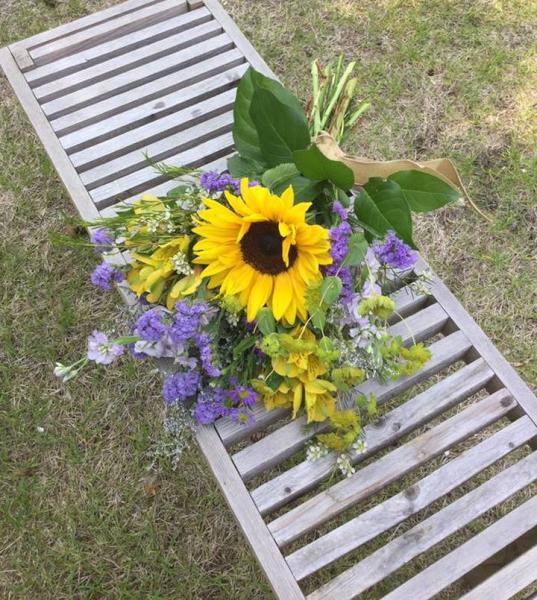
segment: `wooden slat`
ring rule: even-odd
[[[222,29],[219,23],[213,19],[209,21],[133,50],[127,53],[114,57],[45,84],[34,88],[34,93],[42,105],[43,104],[83,89],[84,91],[100,82],[108,82],[114,77],[136,68],[142,66],[150,61],[154,61],[189,47],[194,44],[203,42],[222,33]],[[114,87],[113,82],[110,88]]]
[[[197,104],[223,91],[235,87],[247,68],[247,64],[239,51],[235,49],[228,52],[226,57],[218,55],[219,64],[224,68],[223,62],[229,61],[230,68],[190,86],[159,97],[157,101],[153,100],[127,110],[115,115],[74,131],[60,138],[60,142],[69,154],[76,152],[123,134],[133,128],[148,125],[165,116],[178,114],[183,110],[191,106],[194,111]]]
[[[523,417],[463,453],[407,489],[378,504],[374,507],[286,557],[288,563],[297,580],[303,579],[392,528],[444,496],[537,435],[537,426],[527,417]]]
[[[505,415],[514,407],[515,403],[504,389],[470,406],[461,412],[360,470],[350,477],[331,486],[329,490],[323,491],[269,523],[268,527],[279,546],[284,546],[380,490],[454,445],[464,440]]]
[[[212,426],[198,428],[196,437],[201,449],[206,457],[209,465],[216,478],[223,493],[254,553],[261,565],[277,597],[286,600],[303,600],[303,595],[291,572],[252,501],[229,457],[222,445],[219,437]]]
[[[197,43],[187,48],[166,55],[129,70],[88,86],[84,89],[73,92],[41,105],[43,110],[51,121],[78,108],[82,108],[126,91],[130,90],[132,96],[137,97],[132,88],[152,82],[167,75],[198,63],[205,58],[209,58],[233,48],[234,44],[227,34],[224,33]]]
[[[467,594],[463,596],[462,600],[507,600],[523,590],[537,580],[537,545],[517,558],[512,562],[490,577]]]
[[[183,146],[185,142],[194,145],[202,134],[204,123],[227,112],[231,114],[236,94],[236,89],[230,89],[190,107],[131,130],[71,155],[71,160],[79,172],[83,172],[81,179],[90,189],[108,181],[110,176],[115,177],[135,166],[145,163],[142,151],[154,156],[168,152]],[[216,131],[218,126],[208,132]]]
[[[179,151],[173,155],[168,152],[154,154],[150,153],[150,157],[156,160],[166,159],[167,163],[182,166],[199,166],[228,153],[233,146],[232,133],[221,133],[231,130],[232,120],[232,114],[228,113],[207,121],[201,126],[196,126],[194,133],[202,143],[190,148],[192,142],[185,142],[183,151],[175,139]],[[98,208],[112,204],[127,197],[149,189],[153,185],[163,182],[167,178],[160,174],[151,166],[148,166],[118,178],[90,192],[92,198]],[[183,139],[188,140],[187,132],[183,132]],[[204,141],[210,135],[218,136]]]
[[[129,110],[139,108],[143,110],[145,105],[149,110],[161,108],[160,101],[165,102],[168,93],[179,93],[186,88],[244,62],[244,57],[235,48],[202,61],[182,70],[167,75],[149,83],[137,85],[130,90],[84,107],[57,119],[51,121],[51,126],[64,141],[66,134],[80,130],[84,127],[97,126],[96,131],[100,133],[98,126],[99,122],[108,119],[118,118],[118,122],[122,127],[130,122],[130,115],[125,116],[126,123],[122,114]]]
[[[29,63],[22,65],[17,61],[21,69],[27,68],[33,66],[33,62],[28,53],[28,49],[62,38],[75,32],[90,28],[92,26],[114,18],[121,15],[133,12],[156,2],[156,0],[127,0],[127,1],[100,11],[93,13],[69,23],[57,27],[37,34],[29,38],[14,43],[9,46],[14,55],[27,56]]]
[[[108,206],[126,198],[143,192],[166,180],[168,178],[155,171],[152,167],[148,166],[135,172],[120,178],[106,185],[91,192],[91,196],[98,209]],[[229,153],[233,146],[232,133],[225,133],[184,151],[166,157],[166,161],[171,164],[186,166],[200,167],[205,164]]]
[[[266,515],[313,488],[318,483],[326,479],[334,470],[334,456],[330,454],[316,461],[304,461],[271,480],[263,484],[251,492],[253,498],[262,514]],[[430,346],[433,358],[418,373],[387,384],[391,396],[393,397],[439,371],[460,360],[466,353],[470,347],[470,343],[461,332],[456,332]],[[365,430],[368,447],[365,457],[370,455],[386,445],[389,439],[397,435],[402,436],[412,429],[406,429],[404,422],[385,417],[367,426]],[[374,392],[374,385],[379,382],[366,382],[368,393]],[[390,413],[393,418],[398,413]]]
[[[142,46],[164,38],[185,29],[197,26],[212,19],[211,15],[207,9],[203,7],[143,28],[137,31],[136,35],[128,34],[110,40],[106,42],[55,61],[46,65],[36,67],[28,71],[25,76],[31,87],[41,86],[53,80],[59,79],[80,69],[86,68],[114,57],[134,50]]]
[[[537,401],[534,394],[511,365],[506,360],[447,287],[438,277],[434,276],[431,290],[436,299],[446,310],[458,328],[464,331],[473,344],[476,350],[488,363],[495,372],[502,384],[510,391],[517,401],[532,420],[537,424]],[[420,264],[416,267],[417,272],[431,269],[424,261],[420,259]]]
[[[127,34],[147,25],[164,20],[169,17],[186,12],[188,8],[185,0],[177,0],[173,2],[169,0],[162,0],[157,3],[147,5],[135,11],[119,14],[112,19],[108,19],[101,22],[30,49],[29,54],[36,64],[42,64],[96,45],[119,36]]]
[[[277,409],[267,412],[262,405],[254,406],[254,413],[255,421],[250,425],[238,424],[230,419],[219,419],[216,424],[217,430],[225,445],[229,446],[247,438],[252,434],[279,420],[288,414],[289,409]],[[410,387],[410,381],[418,382],[450,364],[450,358],[442,352],[439,360],[444,361],[442,367],[434,358],[416,375],[419,379],[401,377],[397,382],[389,382],[393,397],[403,389]],[[447,320],[444,314],[435,309],[427,314],[427,319],[421,320],[421,326],[416,319],[413,323],[414,328],[420,325],[420,337],[431,335],[431,323],[435,324],[432,331],[441,329]],[[360,386],[360,391],[365,394],[373,393],[377,388],[377,383],[369,380]],[[454,344],[452,349],[455,353],[460,348],[457,344],[465,336],[458,336],[454,338],[449,337]],[[399,328],[395,330],[406,337],[408,333],[408,328]],[[442,348],[446,347],[447,343],[439,346],[431,345],[431,352],[435,347]],[[467,344],[466,350],[470,349]],[[424,323],[425,327],[421,328]]]
[[[442,541],[537,479],[537,452],[532,454],[496,475],[480,486],[423,521],[344,572],[308,596],[308,600],[335,598],[339,600],[349,600],[383,580],[402,566]],[[465,552],[455,552],[448,555],[386,596],[385,600],[408,598],[415,600],[429,598],[485,559],[491,550],[487,543],[485,553],[483,543],[474,543],[471,550],[467,547]],[[537,524],[537,497],[533,497],[519,515],[520,521],[516,523],[509,515],[488,528],[484,533],[496,527],[496,535],[500,534],[497,544],[502,548]],[[530,506],[533,514],[528,514]],[[463,572],[456,573],[457,568]],[[481,548],[481,556],[477,560]]]
[[[318,433],[328,430],[330,426],[328,422],[308,426],[305,416],[300,416],[256,442],[234,454],[231,458],[245,482],[267,469],[281,462],[299,450]],[[481,389],[494,375],[482,360],[476,364],[470,365],[435,385],[394,411],[394,415],[398,415],[398,411],[402,412],[401,417],[393,416],[393,423],[399,423],[402,427],[393,432],[394,437],[402,435],[402,430],[411,423],[411,417],[415,405],[425,408],[425,414],[433,413],[432,408],[439,398],[446,403],[446,408]],[[377,382],[375,393],[379,407],[393,396],[390,387]],[[392,418],[391,413],[383,418],[379,427],[372,427],[378,434]],[[415,428],[427,418],[414,415],[417,419]],[[359,386],[355,393],[360,393]],[[308,487],[309,481],[303,482]],[[384,443],[390,443],[389,438]],[[438,408],[441,412],[441,403]],[[354,458],[358,460],[359,454]]]
[[[416,292],[411,286],[407,285],[390,295],[396,303],[396,308],[397,314],[392,316],[389,321],[390,323],[394,323],[400,320],[401,317],[406,317],[415,312],[421,309],[432,300],[431,296]]]
[[[99,214],[87,191],[45,117],[12,56],[8,48],[2,48],[0,52],[0,65],[30,121],[68,193],[82,218],[89,221],[99,218]]]
[[[407,344],[414,342],[420,342],[440,332],[449,320],[448,314],[437,304],[432,304],[419,312],[411,315],[403,321],[397,323],[391,327],[390,331],[393,336],[400,336],[407,340]]]

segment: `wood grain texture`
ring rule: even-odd
[[[490,577],[467,594],[460,600],[507,600],[530,585],[537,580],[537,545],[517,558],[512,562]]]
[[[225,450],[218,435],[212,426],[198,428],[196,437],[199,445],[228,503],[253,551],[260,563],[277,597],[283,600],[303,600],[304,597],[298,585],[249,495],[229,456]]]
[[[305,460],[269,481],[252,490],[252,496],[262,514],[266,515],[310,490],[331,475],[335,465],[335,457],[330,454],[316,461]],[[433,356],[423,369],[413,375],[396,380],[382,386],[385,399],[390,399],[461,359],[471,346],[462,332],[457,332],[429,346]],[[414,426],[414,421],[407,422],[399,416],[402,412],[396,409],[378,421],[366,426],[365,431],[368,447],[366,454],[355,457],[358,463],[387,445],[390,440],[394,441],[412,430]],[[372,394],[382,385],[377,381],[363,383],[363,389]],[[413,399],[406,410],[410,412],[421,404],[423,396]],[[477,367],[477,363],[465,372],[469,374]],[[427,406],[424,415],[431,414],[427,412]],[[433,405],[430,410],[436,410]]]
[[[349,600],[362,593],[420,554],[426,551],[537,479],[537,453],[533,453],[500,473],[390,542],[308,596],[308,600],[319,600],[323,598],[336,598],[340,600]],[[519,519],[517,523],[508,515],[484,531],[486,544],[477,535],[463,553],[461,547],[438,561],[386,596],[384,600],[400,600],[404,598],[423,600],[430,598],[491,555],[490,537],[495,533],[497,538],[496,545],[500,549],[537,524],[537,496],[527,503],[533,508],[533,514],[528,515],[528,507],[518,514]]]
[[[537,435],[537,427],[529,418],[525,416],[471,448],[408,488],[395,495],[286,557],[287,562],[296,578],[300,580],[306,577],[399,524],[463,484],[477,474]]]
[[[506,390],[502,390],[476,403],[421,435],[364,467],[350,477],[335,484],[325,491],[321,492],[269,523],[268,527],[280,547],[284,546],[375,493],[454,445],[464,440],[507,414],[516,405]]]

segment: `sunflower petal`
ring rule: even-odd
[[[251,290],[248,298],[247,313],[247,320],[250,322],[254,320],[259,310],[267,303],[273,288],[273,277],[266,274],[258,274],[254,280],[254,284]]]
[[[277,275],[274,282],[274,290],[272,298],[272,308],[275,319],[280,320],[287,309],[291,300],[293,294],[293,290],[291,280],[287,272],[284,272]]]

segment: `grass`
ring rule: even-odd
[[[115,324],[124,319],[117,298],[96,296],[87,281],[94,257],[50,244],[49,232],[66,230],[67,217],[74,214],[61,184],[4,79],[0,81],[0,263],[2,275],[0,312],[0,596],[8,599],[135,598],[164,599],[260,599],[272,596],[197,449],[193,445],[176,472],[163,463],[148,471],[162,419],[159,381],[148,365],[134,367],[130,362],[113,371],[96,371],[65,387],[50,375],[54,359],[74,360],[95,324]],[[537,81],[535,64],[537,5],[523,0],[508,2],[376,1],[322,0],[228,0],[224,5],[279,77],[305,100],[307,93],[310,61],[317,56],[327,59],[341,52],[357,60],[360,95],[374,106],[345,145],[350,152],[375,158],[450,156],[457,162],[473,199],[495,219],[491,226],[465,208],[453,207],[417,221],[418,238],[425,255],[501,350],[535,389],[537,385],[537,170],[535,166]],[[96,10],[112,2],[87,0],[4,0],[0,5],[0,46]]]

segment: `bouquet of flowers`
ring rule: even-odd
[[[363,449],[362,425],[376,413],[376,400],[354,391],[367,378],[393,379],[416,372],[431,356],[421,343],[406,344],[389,333],[388,322],[396,308],[388,294],[394,281],[401,278],[418,288],[427,282],[411,273],[418,257],[412,237],[412,211],[431,211],[459,198],[460,192],[445,170],[426,165],[368,162],[374,175],[376,165],[390,165],[382,177],[370,176],[363,182],[363,164],[321,150],[328,139],[334,148],[356,124],[367,105],[355,106],[353,64],[344,69],[341,59],[323,70],[314,62],[312,98],[306,111],[283,85],[250,68],[239,83],[234,110],[234,140],[237,153],[228,160],[228,170],[222,173],[159,165],[160,170],[179,179],[178,185],[164,197],[145,195],[133,203],[119,206],[115,216],[90,223],[92,244],[105,259],[90,276],[93,284],[108,291],[116,281],[138,299],[131,331],[123,337],[112,337],[98,330],[89,335],[87,355],[71,366],[56,365],[55,373],[66,381],[91,362],[107,366],[127,351],[136,359],[157,358],[166,374],[162,392],[165,401],[193,423],[210,424],[223,416],[248,425],[254,418],[256,406],[289,408],[290,419],[304,413],[308,424],[324,423],[308,453],[312,459],[334,449],[339,455],[338,465],[346,476],[353,472],[348,452]],[[112,259],[120,253],[130,259],[121,267]]]

